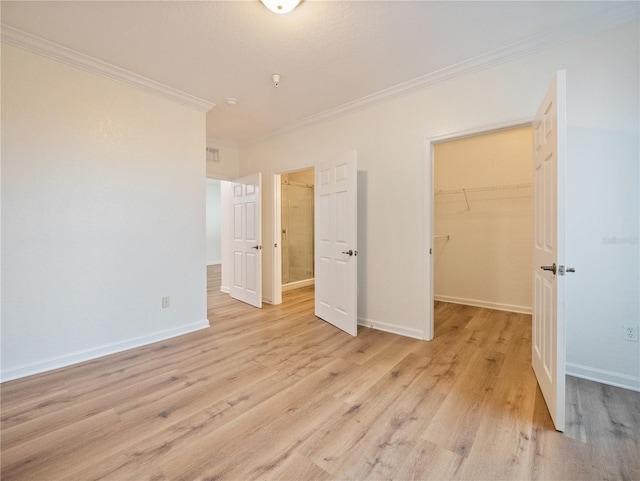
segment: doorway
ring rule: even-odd
[[[344,152],[313,167],[314,191],[314,216],[313,220],[314,236],[314,286],[304,287],[313,290],[316,316],[353,336],[357,335],[357,265],[357,149]],[[281,174],[274,174],[272,178],[273,182],[274,202],[273,231],[275,235],[273,263],[273,304],[282,304],[282,267],[280,237],[282,231],[281,206]]]
[[[315,175],[314,168],[299,171],[279,174],[280,204],[278,211],[280,215],[279,240],[281,256],[280,262],[281,276],[280,286],[281,292],[285,292],[302,288],[308,288],[312,290],[315,283],[314,254],[314,180]]]
[[[225,216],[223,191],[227,188],[228,181],[208,177],[206,180],[206,205],[205,209],[206,221],[205,237],[206,247],[206,265],[207,309],[208,313],[213,306],[212,301],[215,297],[216,293],[220,291],[225,292],[224,288],[225,284],[222,279],[224,257],[226,242],[223,234],[226,215]]]
[[[280,240],[282,248],[282,290],[286,291],[301,287],[314,286],[314,168],[302,171],[281,175],[281,225]]]
[[[440,320],[438,315],[444,305],[461,305],[531,315],[532,272],[531,261],[533,222],[532,161],[533,157],[532,130],[530,125],[519,126],[447,139],[433,143],[433,300],[438,309],[432,311],[436,330]]]
[[[221,181],[216,179],[206,178],[206,266],[218,266],[219,270],[222,263],[222,216],[221,193]]]

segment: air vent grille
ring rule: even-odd
[[[219,150],[215,148],[207,147],[206,150],[206,158],[207,162],[212,162],[219,163],[220,161]]]

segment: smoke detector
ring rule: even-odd
[[[276,89],[277,87],[278,89],[280,81],[281,77],[280,74],[273,74],[272,76],[272,80]]]

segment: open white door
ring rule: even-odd
[[[566,71],[559,71],[549,88],[535,117],[533,126],[534,144],[534,225],[533,286],[533,318],[532,363],[534,371],[555,426],[558,431],[564,431],[565,419],[565,359],[564,280],[564,199],[566,132]]]
[[[315,315],[354,336],[357,335],[357,152],[352,151],[315,167]]]
[[[235,180],[231,184],[231,243],[232,255],[230,295],[234,298],[257,307],[262,308],[262,275],[261,270],[262,262],[261,223],[261,174],[257,173]]]

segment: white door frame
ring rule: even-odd
[[[278,305],[282,303],[282,264],[281,217],[281,173],[272,174],[273,210],[273,248],[272,283],[272,293],[271,297],[273,305]]]
[[[533,118],[508,121],[498,124],[482,125],[472,129],[456,131],[434,136],[425,137],[423,147],[423,219],[424,219],[422,232],[423,240],[423,291],[427,295],[423,295],[423,310],[422,335],[424,340],[432,340],[434,336],[434,290],[433,253],[434,213],[434,145],[438,143],[515,128],[532,125]]]

